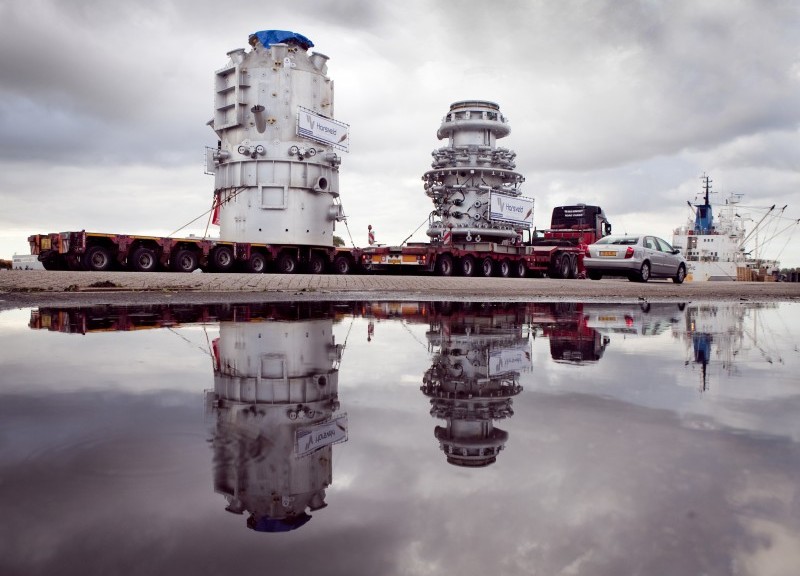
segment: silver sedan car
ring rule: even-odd
[[[589,279],[600,280],[603,275],[626,276],[632,281],[646,282],[651,278],[670,278],[679,285],[684,281],[686,274],[686,264],[682,254],[663,239],[650,235],[609,235],[588,246],[584,259],[584,263]]]

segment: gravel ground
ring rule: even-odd
[[[670,281],[651,281],[645,284],[610,278],[597,281],[586,280],[474,278],[385,275],[298,275],[204,274],[105,272],[4,271],[0,272],[0,309],[49,305],[76,306],[99,304],[198,303],[309,300],[430,300],[597,301],[618,302],[643,300],[652,301],[800,301],[800,283],[758,282],[687,282],[679,286]]]

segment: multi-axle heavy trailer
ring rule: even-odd
[[[349,150],[349,126],[334,119],[333,83],[327,75],[327,56],[309,50],[314,44],[302,34],[270,29],[249,36],[250,51],[239,48],[228,53],[229,62],[214,74],[214,116],[207,122],[217,136],[217,146],[206,150],[206,170],[216,178],[210,220],[221,227],[219,239],[163,237],[80,231],[30,235],[30,248],[48,270],[62,269],[104,271],[113,269],[190,272],[199,269],[209,272],[349,273],[356,270],[379,271],[391,268],[442,274],[522,276],[532,273],[568,278],[580,276],[585,246],[611,231],[600,207],[579,205],[554,209],[551,228],[542,234],[532,231],[534,201],[522,195],[523,176],[515,171],[515,152],[495,145],[511,129],[496,103],[478,100],[452,103],[436,136],[449,144],[434,151],[431,169],[423,175],[425,193],[434,201],[427,232],[430,242],[391,247],[375,245],[370,231],[370,245],[364,248],[334,246],[335,224],[347,221],[339,197],[339,152]]]

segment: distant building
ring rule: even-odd
[[[12,261],[12,269],[17,270],[43,270],[44,268],[36,255],[28,254],[19,255],[14,253]]]

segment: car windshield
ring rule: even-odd
[[[635,245],[639,242],[639,237],[635,236],[608,236],[598,240],[595,244],[601,244],[624,245]]]

